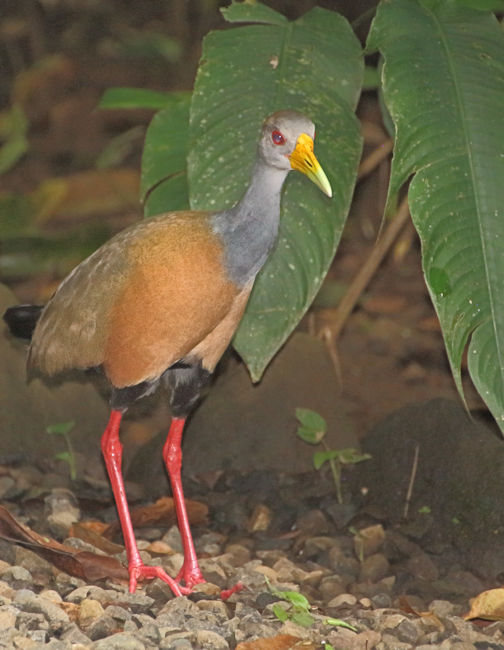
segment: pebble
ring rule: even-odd
[[[390,571],[390,567],[389,562],[383,553],[376,553],[369,556],[364,559],[361,565],[360,574],[360,580],[364,582],[368,581],[375,583],[385,577]]]
[[[278,545],[273,534],[259,530],[248,537],[225,536],[209,531],[196,538],[197,547],[202,551],[201,568],[210,583],[196,586],[191,597],[174,598],[169,586],[160,580],[147,582],[130,595],[126,586],[109,582],[90,585],[61,573],[54,575],[53,567],[24,549],[16,548],[0,562],[0,646],[14,650],[149,650],[156,648],[163,650],[225,650],[256,639],[290,634],[304,640],[306,647],[323,647],[323,641],[337,650],[405,650],[411,648],[428,650],[494,650],[504,647],[504,624],[478,628],[459,617],[467,607],[452,596],[453,592],[463,595],[477,593],[482,582],[469,572],[453,569],[447,573],[442,561],[394,530],[388,532],[381,524],[361,526],[358,535],[339,532],[319,504],[319,508],[307,508],[291,520],[293,536],[286,534]],[[302,628],[289,620],[283,624],[274,614],[274,604],[287,607],[275,590],[300,591],[312,604],[313,626]],[[162,564],[173,576],[184,562],[182,554],[176,551],[171,555],[161,554]],[[219,598],[219,591],[240,579],[246,588],[225,602]],[[417,616],[402,611],[398,596],[406,591],[408,604],[417,611],[430,611],[434,616]],[[180,533],[173,527],[164,535],[162,545],[177,548]],[[328,615],[356,626],[357,632],[325,624]],[[155,538],[152,531],[138,542],[143,553],[154,546],[147,539]],[[269,580],[273,593],[265,582]]]
[[[55,488],[44,498],[45,512],[45,521],[51,533],[58,538],[65,538],[69,529],[72,524],[79,521],[80,517],[80,513],[75,496],[71,491],[63,488]]]

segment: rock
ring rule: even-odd
[[[361,570],[361,567],[357,559],[345,555],[339,547],[335,546],[329,550],[328,557],[328,566],[343,579],[349,582],[357,579]]]
[[[333,598],[327,603],[327,607],[332,608],[342,608],[347,607],[345,608],[353,607],[357,602],[357,598],[353,594],[343,593],[338,595]]]
[[[420,631],[417,626],[410,621],[404,618],[394,629],[394,633],[397,638],[401,641],[409,644],[413,646],[416,643],[420,636]]]
[[[421,579],[429,581],[434,581],[438,579],[439,575],[439,571],[437,567],[427,554],[422,552],[409,559],[406,564],[407,570],[412,574]]]
[[[0,575],[3,581],[10,585],[13,589],[20,589],[27,588],[33,584],[33,579],[31,574],[28,570],[21,566],[15,566],[9,567],[1,572]]]
[[[199,609],[202,610],[211,612],[221,624],[225,621],[229,619],[229,613],[227,605],[221,600],[199,600],[196,604]]]
[[[440,542],[457,550],[461,563],[490,580],[496,580],[504,564],[504,510],[495,506],[502,497],[500,486],[504,483],[504,465],[502,461],[502,440],[495,427],[491,430],[479,420],[469,418],[462,405],[443,399],[437,399],[426,403],[407,406],[390,415],[377,425],[362,441],[362,451],[372,454],[372,462],[357,464],[352,475],[355,487],[365,485],[368,489],[367,502],[382,509],[392,521],[398,521],[402,515],[415,449],[419,448],[418,467],[409,511],[413,518],[422,506],[428,505],[435,524],[425,531],[422,544]],[[490,537],[487,531],[495,531]]]
[[[19,608],[26,612],[43,614],[52,630],[61,630],[64,626],[70,622],[67,614],[59,606],[27,589],[22,589],[17,592],[13,602]]]
[[[109,637],[118,631],[118,626],[116,621],[111,617],[105,614],[92,621],[84,630],[91,640],[95,641]]]
[[[96,642],[91,646],[92,650],[145,650],[145,646],[144,643],[131,634],[122,632],[115,634],[107,638],[104,638]]]
[[[326,534],[329,532],[329,523],[324,513],[319,509],[312,509],[298,516],[295,524],[295,528],[298,529],[307,535],[314,536],[318,536]]]
[[[89,598],[85,598],[80,605],[78,613],[78,622],[81,627],[87,627],[104,614],[104,610],[99,601]]]
[[[76,623],[70,623],[65,629],[61,636],[61,639],[68,642],[72,644],[72,650],[74,650],[75,644],[82,644],[86,647],[90,646],[91,639],[83,632],[82,632]]]
[[[167,637],[161,641],[159,648],[161,650],[192,650],[194,647],[190,640],[186,638],[177,638]]]
[[[254,508],[247,523],[247,530],[252,533],[269,530],[268,529],[273,518],[273,513],[271,509],[264,504],[257,504]]]
[[[337,576],[330,576],[322,579],[319,589],[320,593],[323,600],[328,602],[337,596],[346,593],[346,584]]]
[[[16,622],[17,614],[17,610],[9,605],[0,607],[0,633],[5,630],[7,630],[15,626]]]
[[[59,488],[55,488],[44,498],[46,522],[52,534],[61,539],[67,536],[68,531],[71,525],[80,520],[80,513],[75,496],[70,490]]]
[[[215,632],[206,630],[198,630],[196,633],[196,642],[201,648],[205,648],[205,650],[228,650],[229,646],[228,642],[219,634]]]
[[[371,555],[377,553],[383,545],[385,540],[385,532],[381,524],[378,524],[359,530],[358,534],[354,536],[354,549],[355,553],[358,558],[366,558]]]
[[[367,557],[366,557],[362,563],[360,573],[360,580],[375,583],[385,577],[390,571],[390,566],[386,557],[380,553],[376,553]]]

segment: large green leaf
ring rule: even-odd
[[[479,391],[504,431],[504,127],[502,118],[504,102],[504,37],[495,17],[451,2],[407,0],[390,0],[381,3],[372,27],[368,46],[379,48],[384,58],[383,81],[385,99],[396,126],[396,141],[390,190],[392,196],[409,176],[414,174],[409,190],[409,202],[413,220],[421,238],[424,271],[431,296],[439,317],[454,378],[462,396],[460,367],[464,350],[469,339],[468,357],[470,374]]]
[[[289,174],[283,198],[279,245],[257,279],[243,320],[234,340],[235,347],[246,363],[254,380],[260,379],[265,367],[302,317],[318,290],[336,250],[350,202],[361,148],[361,139],[354,111],[362,83],[363,63],[360,45],[345,19],[336,13],[316,8],[294,22],[288,22],[281,16],[259,4],[233,4],[226,14],[231,20],[257,21],[262,24],[242,26],[209,34],[204,41],[202,60],[198,73],[191,105],[190,146],[188,165],[191,204],[193,208],[214,210],[228,207],[239,199],[247,185],[255,157],[257,142],[263,120],[274,111],[287,108],[300,110],[311,116],[317,127],[316,153],[333,187],[334,199],[329,199],[300,174]]]
[[[156,114],[150,124],[146,136],[142,160],[141,191],[141,197],[144,202],[144,211],[146,216],[152,216],[170,210],[188,209],[189,205],[187,181],[187,149],[188,143],[190,94],[186,93],[182,95],[178,94],[169,107],[165,108]]]

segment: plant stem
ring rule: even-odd
[[[329,462],[332,474],[336,489],[337,500],[340,505],[344,504],[343,503],[343,499],[341,485],[341,463],[334,458],[330,458]],[[321,440],[321,444],[327,452],[329,448],[324,440]]]
[[[68,462],[70,471],[71,480],[76,480],[77,475],[76,462],[73,447],[69,436],[65,433],[64,437],[67,445],[69,456]]]

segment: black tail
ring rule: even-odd
[[[3,318],[7,325],[12,335],[25,339],[31,339],[34,330],[43,308],[42,306],[32,305],[20,305],[8,308],[4,313]]]

